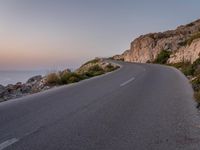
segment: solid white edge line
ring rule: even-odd
[[[4,141],[4,142],[0,144],[0,150],[2,150],[11,145],[17,142],[19,140],[17,138],[14,138],[10,139],[6,141]]]
[[[132,78],[121,84],[120,85],[121,87],[126,85],[136,79],[133,77]]]

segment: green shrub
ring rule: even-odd
[[[116,70],[118,67],[119,66],[115,66],[111,64],[108,64],[105,69],[108,73],[109,72]]]
[[[174,67],[178,69],[181,69],[184,64],[184,62],[177,62],[179,63],[167,64]]]
[[[99,71],[103,71],[103,70],[98,64],[93,66],[92,66],[87,70],[89,71],[98,72]]]
[[[52,74],[48,74],[47,77],[47,84],[51,85],[55,85],[60,83],[60,80],[59,76],[55,73],[50,73]]]
[[[182,73],[186,75],[187,76],[193,75],[195,71],[195,69],[193,65],[194,64],[192,64],[189,62],[178,62],[180,63],[170,64],[169,65],[174,67],[182,71]]]
[[[95,59],[89,61],[82,65],[83,66],[84,66],[91,63],[92,64],[98,63],[100,60],[99,58],[95,58]]]
[[[193,75],[196,76],[198,76],[200,73],[200,58],[199,58],[192,64],[194,71]]]
[[[196,25],[194,23],[190,23],[186,25],[186,27],[190,27]]]
[[[181,70],[186,76],[190,76],[194,74],[195,70],[192,65],[193,64],[187,63],[186,63],[182,66]]]
[[[168,59],[170,58],[171,52],[170,51],[162,50],[158,55],[154,62],[155,63],[162,64],[166,64]]]
[[[146,63],[151,63],[151,61],[149,60],[147,60]]]
[[[187,40],[177,43],[181,46],[186,46],[187,44]]]
[[[63,74],[61,77],[61,84],[65,84],[77,82],[83,79],[84,78],[79,75],[75,73],[65,73],[67,74]]]
[[[102,68],[98,65],[93,65],[95,66],[91,66],[87,71],[87,72],[84,73],[85,76],[90,77],[91,77],[103,74],[105,73],[103,69],[104,68]]]
[[[187,45],[191,45],[192,42],[196,39],[200,38],[200,32],[198,33],[193,35],[186,41]]]
[[[200,65],[200,58],[199,58],[197,59],[193,62],[193,64],[194,66],[199,65]]]
[[[200,103],[200,91],[196,91],[195,93],[194,91],[194,97],[197,102]]]
[[[193,80],[190,82],[194,85],[195,84],[200,84],[200,75],[198,76]]]

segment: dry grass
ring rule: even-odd
[[[55,73],[50,73],[52,74],[47,75],[47,83],[51,85],[54,85],[59,84],[60,80],[59,76]]]

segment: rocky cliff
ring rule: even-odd
[[[125,51],[122,55],[118,55],[114,56],[114,59],[123,59],[124,61],[135,62],[142,62],[140,63],[152,62],[156,59],[157,55],[163,50],[171,51],[172,53],[168,61],[168,62],[173,63],[184,61],[188,61],[192,62],[196,60],[199,56],[200,50],[200,19],[189,24],[180,26],[177,29],[164,32],[146,34],[141,36],[137,38],[131,43],[130,50]]]

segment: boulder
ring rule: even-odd
[[[26,83],[34,83],[39,81],[43,78],[42,77],[41,75],[37,75],[37,76],[32,77],[29,79],[28,80]]]
[[[11,84],[8,84],[6,87],[6,91],[9,93],[11,93],[16,89],[15,85]]]
[[[14,89],[16,89],[16,90],[21,88],[22,87],[22,83],[20,82],[19,82],[14,85]]]
[[[21,93],[24,94],[30,93],[32,88],[30,85],[23,84],[21,88],[20,89]]]

